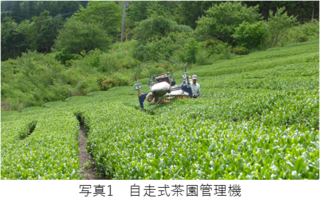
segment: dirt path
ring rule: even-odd
[[[80,173],[84,178],[86,180],[90,180],[107,179],[104,174],[97,169],[94,163],[94,161],[93,159],[87,151],[86,148],[87,147],[86,143],[87,137],[84,127],[81,125],[80,124],[79,137],[79,156],[81,172]]]

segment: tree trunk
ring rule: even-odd
[[[124,3],[123,16],[122,23],[121,38],[121,44],[123,41],[123,37],[124,27],[125,19],[126,5],[126,0]]]

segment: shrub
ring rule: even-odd
[[[113,74],[112,78],[116,81],[116,85],[119,86],[125,86],[129,85],[130,82],[128,81],[130,81],[129,76],[124,74],[120,72],[117,72]]]
[[[250,52],[247,48],[243,47],[235,47],[237,48],[233,48],[232,52],[237,55],[246,55],[250,53]]]
[[[291,29],[288,30],[281,41],[281,45],[285,45],[290,43],[303,42],[310,40],[310,39],[319,38],[319,25],[318,21],[313,21],[315,22],[311,22],[296,26]]]
[[[204,44],[204,48],[207,49],[209,56],[213,54],[214,54],[214,49],[218,44],[223,43],[221,40],[215,39],[209,39],[205,41]]]
[[[111,88],[116,86],[116,81],[113,79],[108,79],[101,82],[101,90],[107,90]]]
[[[204,46],[204,47],[208,49],[212,48],[220,43],[222,43],[222,41],[217,39],[209,39],[205,41]]]
[[[86,96],[89,92],[94,91],[98,91],[100,89],[98,84],[96,82],[96,78],[94,77],[87,76],[87,77],[80,80],[78,84],[75,88],[73,96],[74,95],[82,95]]]
[[[290,16],[287,15],[287,12],[283,12],[285,11],[285,7],[277,9],[275,14],[274,15],[272,11],[269,12],[270,17],[267,26],[268,24],[268,32],[269,38],[266,44],[266,48],[272,47],[276,46],[282,37],[288,32],[288,28],[291,28],[296,22],[296,17]]]
[[[235,32],[232,36],[236,41],[237,44],[241,46],[245,47],[249,49],[252,49],[257,47],[264,42],[267,36],[266,33],[267,29],[266,28],[266,24],[262,21],[251,24],[247,22],[243,22],[243,23],[238,26],[240,27],[235,28]]]
[[[196,64],[199,65],[206,65],[210,64],[209,60],[208,59],[209,54],[208,53],[206,50],[203,49],[199,51],[196,56]]]
[[[183,62],[194,63],[196,62],[196,56],[199,50],[199,46],[194,38],[190,38],[188,42],[185,44],[184,49],[185,49],[184,56],[181,57],[181,58]]]
[[[1,110],[8,111],[10,111],[11,110],[10,103],[11,102],[1,102]]]
[[[145,41],[149,41],[153,39],[165,37],[172,31],[192,31],[192,29],[187,27],[188,26],[178,26],[178,24],[174,21],[161,15],[153,14],[148,18],[139,22],[136,28],[133,30],[135,39]]]
[[[122,60],[120,67],[121,66],[122,68],[129,69],[133,68],[139,65],[141,63],[137,60],[131,60],[133,59],[124,58],[123,62]]]
[[[305,42],[309,40],[309,37],[307,35],[303,34],[301,35],[299,35],[298,40],[298,42]]]
[[[146,47],[148,51],[148,56],[147,60],[159,61],[162,60],[167,60],[173,55],[174,51],[178,49],[178,45],[175,44],[173,40],[169,37],[165,37],[160,40],[156,40],[156,41],[148,43]]]
[[[103,83],[106,79],[107,81],[107,77],[103,75],[102,75],[98,76],[98,78],[96,80],[97,83],[100,89],[101,90],[105,90],[103,86],[102,85],[102,81]]]
[[[70,63],[69,61],[73,59],[79,59],[79,57],[77,55],[68,53],[66,50],[66,49],[63,48],[62,51],[56,52],[55,51],[54,58],[57,60],[61,62],[61,64],[66,64],[64,65],[69,66],[71,65],[66,63],[68,62]]]
[[[231,53],[232,47],[227,44],[229,43],[219,43],[218,45],[214,47],[214,52],[215,54],[219,54],[221,59],[230,59],[231,57]]]

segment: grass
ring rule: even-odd
[[[197,99],[184,99],[161,105],[149,105],[145,101],[145,111],[139,110],[137,94],[132,86],[116,87],[104,92],[92,92],[85,96],[74,96],[63,101],[49,102],[40,107],[32,107],[24,109],[20,112],[2,112],[1,123],[1,154],[2,158],[1,175],[2,179],[80,179],[77,140],[79,125],[75,115],[82,115],[88,132],[87,149],[94,157],[96,166],[104,171],[106,175],[114,179],[319,179],[319,40],[311,40],[303,43],[297,43],[226,60],[221,60],[211,65],[199,66],[188,70],[190,75],[197,73],[201,87],[201,96]],[[36,122],[35,130],[23,140],[19,140],[19,135],[28,132],[30,125]],[[150,89],[146,84],[142,90],[145,94]],[[179,78],[183,71],[177,71],[175,75]]]

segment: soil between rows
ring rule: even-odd
[[[87,180],[96,180],[107,179],[105,175],[100,171],[99,171],[95,165],[94,159],[93,159],[87,151],[86,149],[87,145],[86,143],[87,137],[85,129],[83,125],[80,125],[79,136],[79,158],[81,171],[80,173],[86,181]]]

